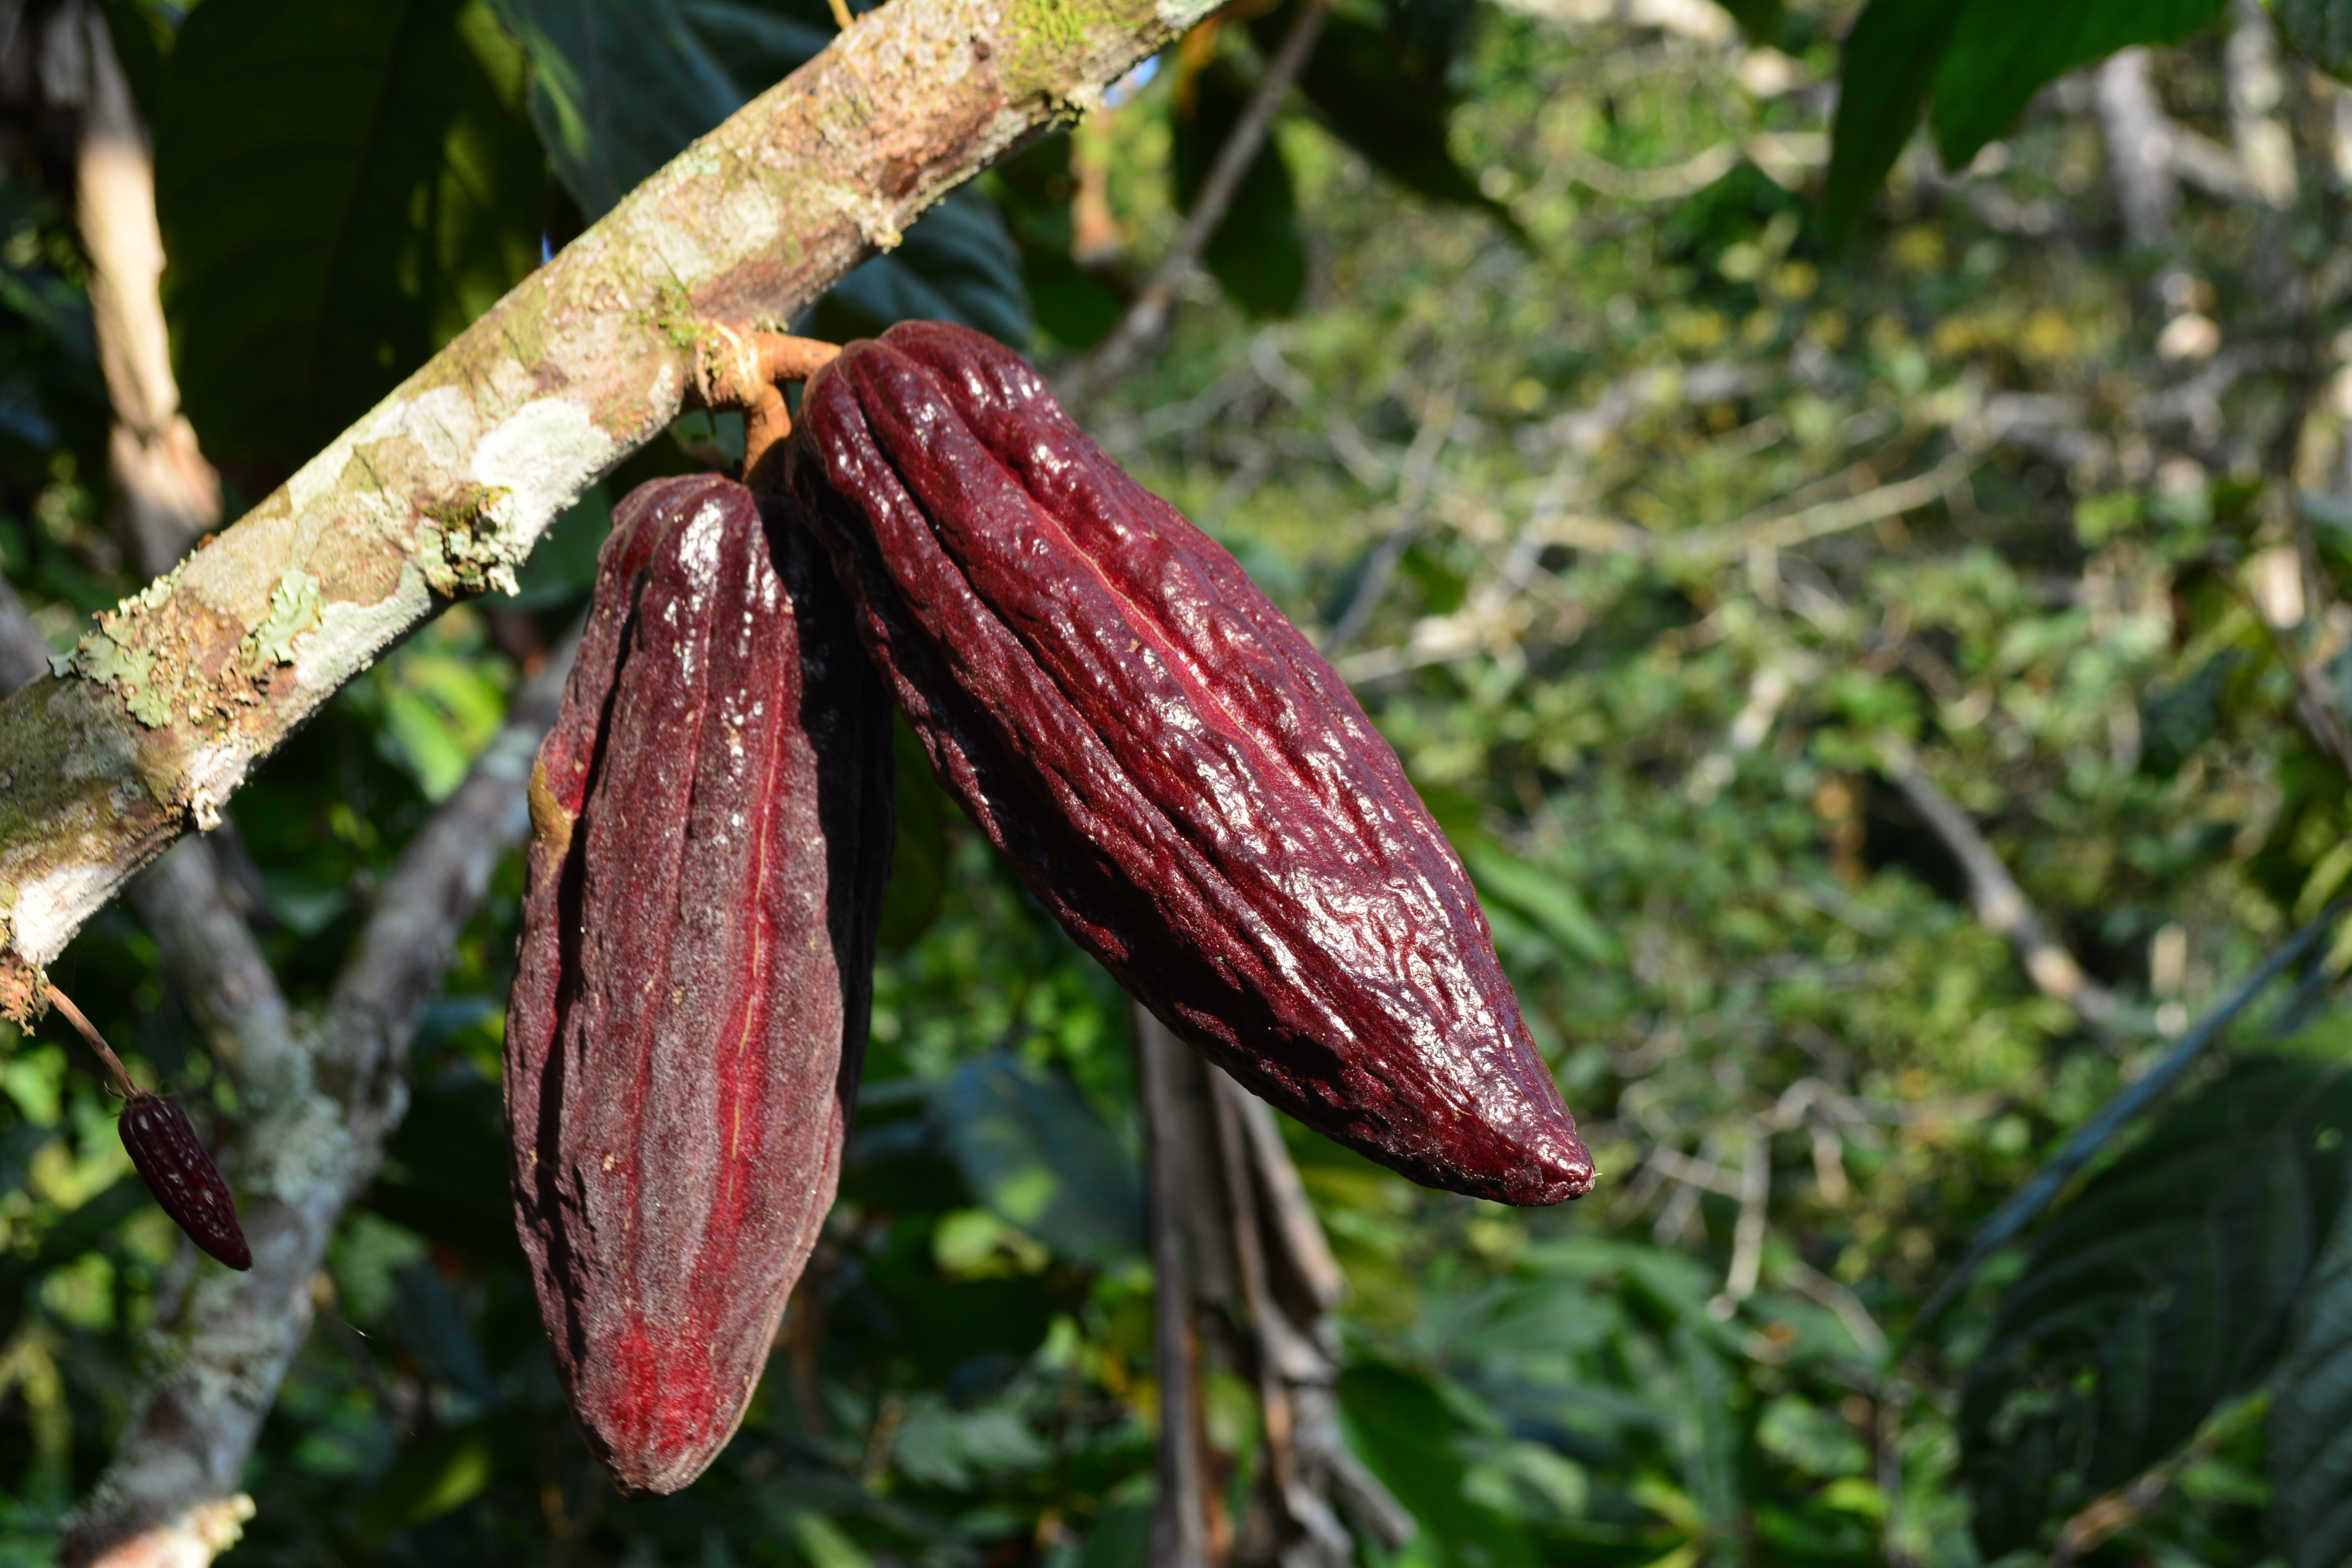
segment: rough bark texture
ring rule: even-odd
[[[208,826],[252,767],[336,689],[448,600],[505,583],[555,514],[681,410],[695,383],[703,325],[712,320],[775,329],[952,187],[1038,129],[1097,102],[1103,87],[1213,7],[1202,0],[900,0],[858,19],[828,50],[681,154],[471,327],[244,519],[97,623],[49,675],[0,704],[0,903],[6,923],[0,1007],[21,1017],[34,1010],[34,975],[130,875],[190,826]]]
[[[507,1033],[506,1089],[517,1217],[557,1369],[583,1431],[616,1483],[632,1496],[675,1492],[707,1468],[740,1424],[785,1305],[833,1200],[866,1039],[879,908],[892,846],[894,767],[889,706],[815,545],[775,504],[775,560],[752,492],[714,475],[642,485],[615,510],[579,660],[532,774],[530,881]]]
[[[906,322],[877,341],[854,343],[809,383],[787,458],[794,492],[862,613],[858,630],[889,678],[942,783],[1072,935],[1169,1026],[1248,1087],[1322,1132],[1423,1183],[1507,1203],[1553,1204],[1588,1191],[1594,1170],[1500,968],[1471,882],[1385,742],[1337,675],[1216,543],[1129,477],[1073,424],[1020,358],[969,329]]]

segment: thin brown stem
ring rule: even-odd
[[[142,1092],[130,1079],[121,1062],[100,1032],[74,1003],[53,984],[43,981],[44,991],[48,1003],[64,1016],[107,1068],[112,1091],[120,1098],[128,1100],[139,1098]]]
[[[840,354],[838,344],[782,334],[743,331],[716,321],[706,326],[698,345],[698,389],[707,407],[740,410],[745,419],[744,481],[757,489],[778,488],[782,476],[771,468],[770,453],[791,434],[792,423],[782,386],[806,381]]]

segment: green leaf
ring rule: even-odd
[[[2275,1395],[2269,1421],[2266,1457],[2274,1531],[2294,1568],[2345,1568],[2352,1563],[2352,1207],[2344,1212],[2307,1290],[2274,1381]]]
[[[457,1248],[480,1263],[504,1263],[520,1258],[507,1184],[509,1157],[501,1095],[497,1084],[471,1075],[444,1073],[415,1085],[408,1110],[388,1145],[388,1162],[366,1192],[364,1206],[440,1247]]]
[[[2034,1543],[2044,1521],[2134,1478],[2182,1444],[2221,1401],[2261,1381],[2278,1354],[2294,1304],[2343,1204],[2347,1167],[2345,1132],[2352,1128],[2352,1074],[2303,1058],[2262,1056],[2245,1060],[2149,1130],[2147,1136],[2055,1212],[1999,1308],[1987,1349],[1969,1370],[1959,1419],[1964,1469],[1975,1501],[1975,1532],[1988,1557]]]
[[[936,1114],[973,1194],[997,1215],[1066,1258],[1110,1268],[1140,1258],[1148,1247],[1141,1180],[1137,1162],[1113,1128],[1066,1077],[1043,1071],[1011,1055],[993,1053],[965,1063],[939,1090]]]
[[[171,264],[164,282],[185,404],[210,453],[290,466],[311,455],[536,264],[545,167],[522,115],[524,59],[480,5],[454,0],[208,0],[185,23],[172,57],[157,129],[157,211]]]
[[[1260,147],[1202,254],[1204,266],[1230,299],[1254,317],[1281,317],[1295,313],[1304,295],[1307,264],[1305,240],[1299,226],[1291,177],[1276,138],[1269,135]],[[1228,63],[1219,59],[1193,76],[1188,102],[1177,113],[1171,165],[1179,207],[1190,212],[1214,161],[1242,115],[1254,86]]]
[[[1495,846],[1475,843],[1465,858],[1482,895],[1501,901],[1538,926],[1566,955],[1596,963],[1616,963],[1622,956],[1619,946],[1564,877],[1547,872]]]
[[[1448,124],[1456,99],[1443,84],[1422,79],[1402,49],[1382,29],[1348,16],[1330,16],[1299,78],[1299,86],[1328,129],[1388,176],[1428,199],[1482,208],[1517,237],[1521,230],[1507,208],[1482,194],[1474,176],[1454,159],[1448,147]],[[1297,15],[1298,0],[1289,2],[1249,24],[1259,48],[1270,56],[1287,33]]]
[[[1442,1392],[1426,1378],[1395,1365],[1360,1360],[1341,1371],[1338,1390],[1353,1447],[1419,1524],[1414,1560],[1460,1568],[1519,1568],[1536,1562],[1530,1544],[1513,1521],[1465,1496],[1467,1467],[1454,1445],[1463,1423]]]
[[[1844,41],[1824,201],[1823,227],[1832,242],[1847,233],[1893,166],[1916,124],[1927,91],[1969,0],[1872,0]]]
[[[2352,79],[2352,0],[2275,0],[2273,10],[2282,31],[2294,47],[2317,67],[2340,79]]]
[[[360,1507],[358,1521],[362,1539],[376,1540],[436,1519],[468,1502],[488,1484],[495,1468],[496,1453],[492,1432],[487,1424],[478,1423],[421,1436],[405,1447]]]
[[[493,0],[500,18],[528,49],[533,66],[530,101],[530,118],[560,178],[590,220],[600,216],[695,138],[714,128],[745,100],[743,89],[673,0]]]
[[[1068,133],[1057,131],[999,163],[986,178],[991,197],[1006,220],[1019,253],[1026,290],[1038,327],[1065,348],[1085,348],[1100,342],[1118,325],[1129,299],[1111,268],[1081,266],[1074,255],[1076,229],[1073,204],[1077,189]]]
[[[919,319],[957,321],[1015,346],[1025,345],[1033,324],[1019,253],[1001,215],[986,197],[969,186],[952,192],[908,231],[897,251],[867,260],[835,285],[818,310],[820,323],[828,316],[847,319],[826,330],[835,339],[874,334],[897,321]]]
[[[168,59],[175,39],[175,17],[170,18],[149,0],[100,0],[100,10],[124,75],[142,115],[152,124],[161,105]]]
[[[1947,168],[1964,168],[1985,144],[2005,132],[2041,87],[2071,69],[2134,45],[2176,42],[2206,25],[2223,10],[2227,0],[2076,0],[2054,7],[2044,0],[1971,0],[1934,79],[1932,125]]]
[[[1750,43],[1759,47],[1769,45],[1779,37],[1785,9],[1782,0],[1718,0],[1724,8],[1728,11]]]

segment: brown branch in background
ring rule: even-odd
[[[1275,117],[1312,50],[1329,9],[1330,0],[1307,0],[1222,146],[1169,250],[1108,338],[1066,374],[1057,389],[1065,404],[1079,405],[1127,374],[1157,341],[1167,325],[1177,291],[1197,268],[1202,254],[1225,214],[1265,139]]]
[[[62,1562],[77,1565],[204,1564],[235,1538],[235,1523],[251,1513],[236,1485],[288,1366],[313,1321],[312,1284],[339,1217],[372,1177],[404,1107],[403,1070],[407,1041],[453,963],[457,937],[478,908],[494,869],[527,832],[524,779],[567,677],[574,641],[570,639],[517,694],[506,723],[460,785],[400,855],[316,1025],[299,1028],[262,987],[268,973],[216,878],[195,869],[199,843],[161,863],[142,887],[142,904],[173,943],[165,960],[204,1017],[223,1021],[230,1037],[214,1044],[239,1089],[241,1138],[234,1173],[255,1263],[250,1274],[203,1271],[106,1471],[70,1526]],[[182,972],[208,963],[221,965],[213,980]]]
[[[75,216],[91,270],[88,290],[100,360],[114,416],[109,446],[117,530],[149,574],[163,574],[220,520],[220,486],[181,409],[158,286],[165,261],[155,212],[152,155],[100,6],[81,11],[88,73],[77,153]]]
[[[1199,1345],[1192,1313],[1192,1279],[1184,1218],[1192,1188],[1180,1131],[1179,1077],[1186,1049],[1139,1005],[1133,1009],[1147,1146],[1150,1222],[1154,1284],[1154,1363],[1160,1416],[1155,1464],[1157,1486],[1151,1542],[1150,1568],[1206,1568],[1208,1563],[1207,1499],[1199,1433],[1201,1426]]]
[[[2038,990],[2073,1008],[2086,1028],[2112,1050],[2120,1048],[2124,1032],[2137,1032],[2134,1019],[2119,998],[2085,974],[2079,963],[2050,931],[1990,845],[1969,817],[1925,773],[1909,743],[1891,735],[1881,739],[1877,752],[1887,774],[1961,866],[1979,920],[2011,943]]]
[[[2097,68],[2095,94],[2098,112],[2126,232],[2132,246],[2147,247],[2161,247],[2171,239],[2179,212],[2180,195],[2173,169],[2175,129],[2158,99],[2150,77],[2147,50],[2136,47],[2118,50]]]
[[[1153,1568],[1226,1561],[1251,1568],[1352,1568],[1358,1558],[1342,1514],[1392,1550],[1412,1537],[1415,1521],[1347,1447],[1339,1421],[1336,1384],[1341,1362],[1334,1313],[1346,1287],[1270,1108],[1176,1039],[1139,1007],[1135,1014],[1151,1164],[1154,1268],[1171,1255],[1183,1273],[1159,1273],[1161,1500],[1155,1521]],[[1258,1482],[1236,1531],[1200,1479],[1207,1467],[1197,1406],[1203,1351],[1211,1346],[1258,1391],[1264,1450]],[[1180,1416],[1168,1404],[1171,1387],[1181,1387],[1190,1409]]]

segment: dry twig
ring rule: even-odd
[[[1171,247],[1108,338],[1063,378],[1060,389],[1064,402],[1080,405],[1128,373],[1165,331],[1177,291],[1196,270],[1201,257],[1256,157],[1275,117],[1312,50],[1328,12],[1330,0],[1307,0],[1219,151]]]
[[[1910,745],[1890,735],[1879,742],[1879,757],[1890,778],[1962,867],[1979,920],[2011,943],[2038,990],[2072,1008],[2089,1029],[2112,1049],[2120,1049],[2122,1032],[2137,1032],[2137,1023],[2120,999],[2086,975],[2076,960],[2052,933],[1999,857],[1968,816],[1922,769]]]

